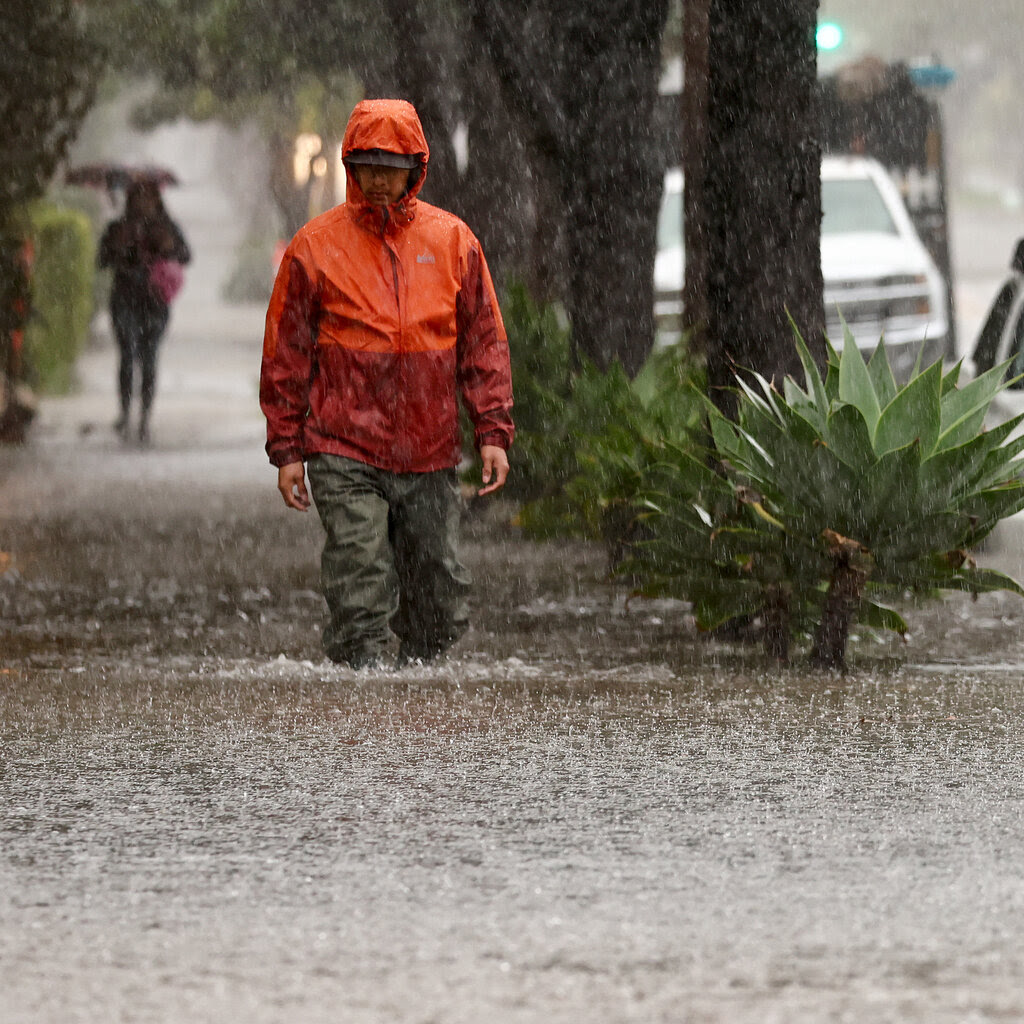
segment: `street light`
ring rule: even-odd
[[[841,27],[835,22],[823,22],[818,25],[816,33],[816,44],[818,49],[822,51],[834,51],[840,46],[843,40],[843,32]]]

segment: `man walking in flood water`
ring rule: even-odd
[[[290,509],[309,508],[306,479],[326,534],[320,576],[329,614],[322,641],[329,658],[358,668],[383,664],[393,634],[399,641],[399,662],[430,659],[444,652],[467,629],[469,577],[456,552],[460,504],[456,467],[462,459],[458,397],[470,415],[482,464],[482,496],[502,488],[509,470],[507,451],[513,439],[511,379],[507,340],[488,268],[479,242],[462,220],[417,198],[426,174],[429,151],[415,107],[403,100],[360,101],[352,113],[341,148],[348,182],[345,203],[312,220],[294,236],[284,255],[267,312],[260,389],[261,406],[268,422],[267,454],[278,470],[278,488]]]

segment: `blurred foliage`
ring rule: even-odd
[[[266,145],[270,163],[268,184],[277,208],[266,224],[277,236],[289,237],[316,211],[310,211],[308,183],[296,182],[294,175],[294,143],[300,132],[320,135],[325,155],[334,152],[353,105],[363,94],[359,71],[370,53],[392,52],[385,35],[386,22],[376,5],[306,0],[297,4],[273,5],[251,0],[167,0],[144,5],[131,0],[83,0],[91,33],[107,43],[109,72],[150,83],[154,87],[132,110],[131,123],[143,132],[181,117],[199,121],[216,120],[231,126],[256,125]],[[251,277],[251,253],[242,251],[234,275],[241,280]],[[231,294],[251,294],[252,287],[234,287]]]
[[[100,68],[101,50],[88,38],[76,4],[69,0],[52,0],[44,5],[28,0],[16,0],[5,5],[4,20],[6,28],[3,58],[0,62],[0,121],[4,126],[4,144],[0,149],[0,212],[5,217],[43,193],[55,169],[73,139],[93,97]]]
[[[107,46],[109,70],[144,79],[156,79],[161,86],[133,111],[133,124],[142,131],[183,116],[199,121],[217,119],[233,126],[255,120],[270,137],[279,132],[290,142],[298,132],[315,132],[329,138],[339,133],[360,93],[359,72],[369,53],[380,53],[386,42],[386,20],[375,4],[312,0],[278,5],[256,0],[165,0],[141,5],[135,0],[84,0],[90,32]]]
[[[637,504],[648,468],[658,460],[665,443],[689,443],[700,424],[702,407],[696,386],[701,374],[682,344],[655,351],[633,381],[617,363],[604,373],[587,361],[574,361],[569,330],[555,305],[534,303],[521,282],[509,287],[502,304],[510,342],[515,400],[516,441],[511,455],[513,467],[504,493],[521,503],[518,521],[531,538],[575,535],[604,540],[613,564],[635,538]]]
[[[112,66],[147,77],[156,73],[174,99],[189,94],[198,105],[215,101],[241,113],[265,95],[290,96],[302,83],[314,80],[329,84],[331,75],[340,69],[355,67],[372,42],[379,41],[383,23],[377,5],[326,0],[296,0],[287,4],[271,4],[261,0],[156,0],[142,5],[135,0],[85,0],[91,32],[107,44]]]
[[[556,304],[535,302],[522,282],[514,281],[507,288],[501,304],[509,341],[515,401],[514,417],[516,422],[515,471],[506,486],[506,494],[517,500],[532,500],[561,490],[576,471],[577,466],[571,434],[575,410],[571,409],[574,378],[569,328]]]
[[[30,217],[34,259],[30,280],[30,312],[25,332],[27,364],[31,382],[43,392],[57,394],[68,392],[73,382],[74,364],[84,345],[94,309],[95,255],[92,227],[86,214],[44,201],[32,205]]]
[[[882,343],[867,364],[849,333],[840,356],[831,347],[824,380],[799,336],[797,344],[805,375],[805,389],[788,377],[781,392],[760,376],[738,383],[738,415],[733,422],[708,403],[713,442],[705,458],[672,445],[652,475],[643,523],[652,536],[638,547],[628,566],[644,593],[692,600],[699,625],[710,629],[743,615],[763,617],[768,652],[785,659],[790,638],[816,623],[812,660],[825,668],[842,666],[851,622],[906,632],[902,617],[875,599],[911,591],[927,596],[942,588],[978,593],[1003,588],[1024,595],[1020,585],[1003,574],[976,566],[969,552],[1005,517],[1024,508],[1024,437],[1013,437],[1024,415],[987,431],[983,427],[991,401],[1004,386],[1004,365],[958,388],[959,366],[944,374],[941,362],[916,370],[903,388],[896,385]]]
[[[29,308],[28,280],[20,268],[21,253],[30,229],[26,205],[42,194],[73,139],[92,100],[101,65],[101,49],[87,36],[79,6],[71,0],[51,0],[43,5],[33,0],[15,0],[5,5],[4,22],[6,28],[3,57],[0,61],[0,122],[4,127],[4,142],[0,149],[0,421],[6,413],[6,379],[15,364],[14,337],[23,325]]]
[[[94,256],[98,240],[110,219],[109,198],[103,193],[96,189],[58,183],[51,184],[45,198],[58,207],[81,216],[88,223],[91,252]],[[91,304],[93,311],[108,308],[113,275],[96,271],[95,266],[91,275],[93,283]]]

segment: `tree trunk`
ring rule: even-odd
[[[750,369],[775,379],[800,369],[788,316],[795,322],[816,357],[824,361],[824,317],[820,246],[821,211],[819,121],[816,109],[816,0],[764,0],[757,4],[740,4],[732,0],[710,0],[708,39],[708,141],[704,202],[707,219],[708,298],[707,365],[712,398],[729,413],[732,409],[731,388],[736,368]]]
[[[681,101],[681,118],[683,123],[684,225],[685,277],[683,291],[684,330],[690,331],[692,350],[707,356],[708,298],[708,217],[705,198],[705,183],[707,172],[708,116],[709,0],[687,0],[684,7],[684,26],[683,35],[685,78]]]
[[[464,217],[481,240],[493,277],[501,283],[519,277],[537,301],[548,302],[562,296],[565,259],[560,219],[548,211],[561,209],[557,199],[557,177],[549,160],[541,160],[525,145],[531,134],[519,111],[510,110],[485,44],[471,20],[465,56],[465,115],[468,132],[468,165],[459,182],[463,195]]]
[[[763,649],[767,657],[782,664],[788,664],[791,626],[791,593],[785,585],[769,586],[766,591],[763,615]]]
[[[618,360],[631,375],[643,364],[653,343],[653,272],[656,222],[661,190],[663,147],[651,131],[660,72],[660,41],[667,13],[667,0],[632,0],[541,3],[537,0],[510,0],[500,5],[472,0],[473,24],[493,60],[507,108],[522,123],[533,167],[543,168],[537,184],[543,190],[549,167],[558,190],[556,210],[538,210],[538,224],[549,240],[548,249],[558,251],[564,234],[566,267],[560,269],[576,350],[604,369]]]
[[[381,6],[389,21],[396,48],[390,68],[396,84],[392,94],[410,101],[417,109],[430,149],[430,162],[423,196],[425,200],[461,216],[463,212],[453,142],[460,92],[456,70],[459,64],[456,54],[459,35],[449,25],[441,26],[435,17],[425,18],[422,9],[422,0],[382,0]]]
[[[563,199],[568,216],[566,227],[568,250],[574,257],[568,305],[575,347],[603,370],[618,360],[631,377],[640,370],[653,344],[653,266],[656,244],[656,226],[664,169],[664,148],[651,131],[660,72],[660,42],[667,14],[667,0],[618,4],[613,18],[605,1],[572,4],[562,22],[564,57],[562,99],[570,130],[563,144],[561,166]]]
[[[868,576],[866,569],[853,565],[850,556],[845,553],[837,556],[826,596],[821,619],[816,633],[811,660],[816,667],[828,669],[843,669],[845,665],[845,655],[852,619],[859,605]]]

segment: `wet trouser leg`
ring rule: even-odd
[[[169,308],[163,307],[151,309],[140,331],[138,348],[141,376],[141,392],[140,437],[144,440],[148,437],[148,425],[155,393],[158,347],[169,320]]]
[[[397,588],[390,556],[388,532],[388,498],[374,468],[358,462],[329,455],[318,455],[308,460],[307,469],[312,495],[326,535],[321,560],[321,584],[329,615],[323,631],[323,646],[329,658],[359,666],[382,656],[390,635],[388,624],[397,609]]]
[[[119,361],[119,371],[118,375],[120,403],[120,415],[116,425],[119,430],[124,429],[127,425],[130,411],[134,371],[134,359],[130,341],[119,341],[120,354]]]
[[[141,411],[140,436],[145,437],[148,430],[148,422],[155,392],[157,351],[169,318],[169,308],[161,303],[135,300],[125,296],[117,296],[112,301],[111,315],[120,351],[119,373],[118,377],[121,407],[121,417],[117,425],[123,429],[127,424],[134,387],[135,366],[138,362],[141,375]]]
[[[361,665],[381,657],[394,629],[406,657],[431,657],[442,652],[466,630],[469,577],[456,554],[459,498],[454,471],[418,474],[392,474],[350,459],[321,454],[310,459],[307,466],[312,494],[326,533],[320,577],[330,616],[323,637],[325,650],[332,659]]]
[[[130,411],[134,380],[136,333],[134,320],[130,308],[112,304],[112,322],[119,349],[119,359],[118,378],[120,405],[120,416],[117,423],[117,428],[122,431],[127,425]]]
[[[458,559],[457,548],[461,503],[455,470],[403,475],[397,479],[399,493],[392,504],[391,529],[392,547],[399,587],[399,606],[391,627],[401,642],[400,659],[431,659],[446,650],[465,632],[468,622],[469,574]]]

